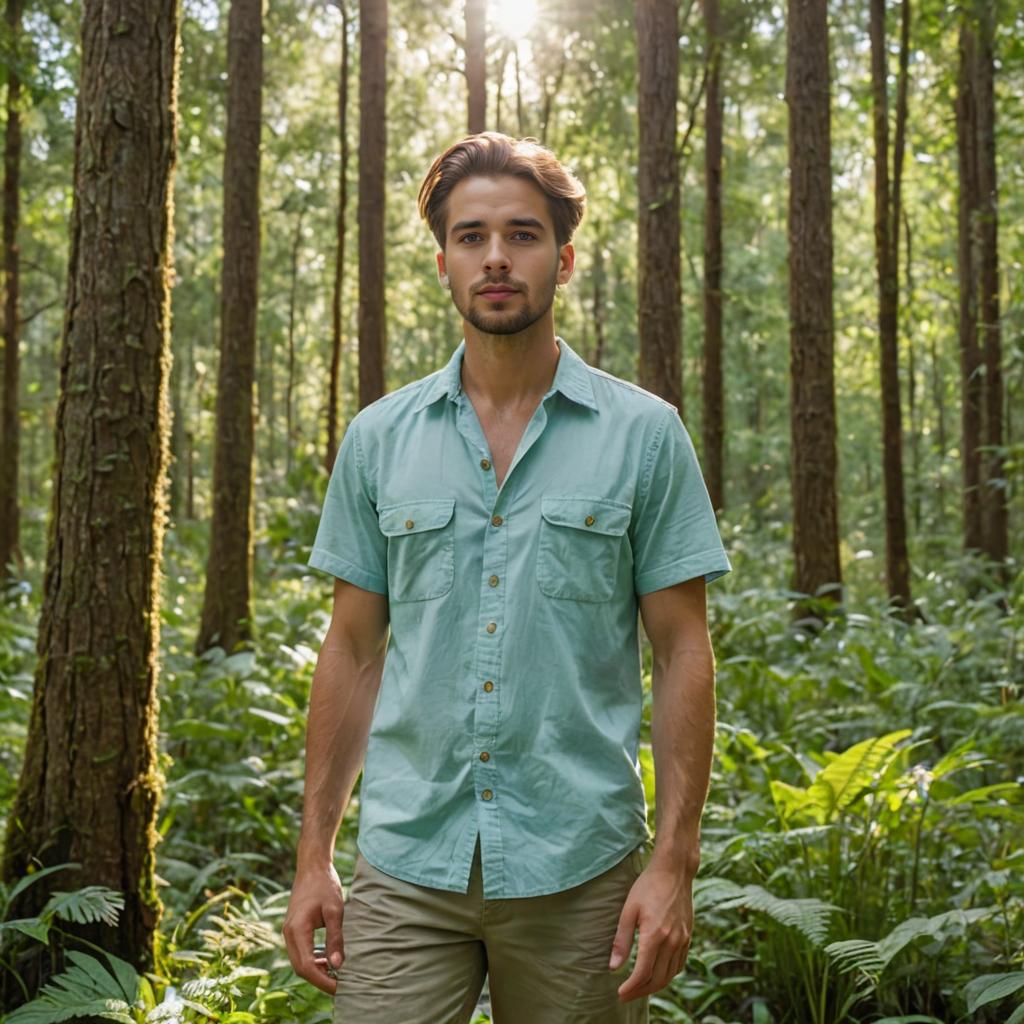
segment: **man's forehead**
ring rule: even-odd
[[[545,227],[551,228],[551,219],[545,195],[534,183],[517,176],[504,175],[497,177],[471,176],[460,181],[452,190],[448,198],[447,216],[451,231],[457,222],[468,220],[488,223],[495,220],[506,221],[530,218],[541,223]]]

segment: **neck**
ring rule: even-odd
[[[550,312],[525,330],[514,335],[495,335],[480,331],[464,320],[465,347],[462,366],[462,385],[471,399],[479,399],[492,408],[512,411],[526,405],[532,410],[550,387],[557,367],[559,351]]]

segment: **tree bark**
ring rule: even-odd
[[[338,448],[338,413],[340,370],[343,343],[342,320],[342,297],[344,276],[349,154],[347,121],[348,117],[349,38],[348,0],[338,0],[342,17],[342,33],[341,64],[338,94],[338,116],[340,148],[339,193],[336,227],[337,246],[332,306],[332,342],[327,421],[327,441],[325,468],[330,474],[336,459]]]
[[[725,506],[724,457],[724,408],[722,366],[723,297],[722,290],[723,251],[722,246],[722,181],[723,105],[721,93],[721,64],[723,43],[719,0],[703,0],[708,54],[705,117],[705,191],[704,291],[703,446],[703,469],[713,507],[721,511]]]
[[[468,133],[473,134],[485,131],[486,115],[486,74],[485,70],[486,36],[486,0],[465,0],[464,10],[466,35],[465,53],[468,94]]]
[[[886,23],[886,0],[870,0],[869,25],[871,56],[875,158],[875,247],[878,284],[878,311],[882,413],[883,486],[884,492],[887,584],[890,601],[899,608],[909,609],[912,605],[906,533],[902,447],[902,425],[898,345],[899,299],[899,226],[906,101],[906,61],[909,26],[909,0],[902,0],[901,56],[892,182],[889,176],[889,110],[887,80],[888,70]]]
[[[996,161],[994,77],[994,14],[992,0],[978,0],[977,7],[979,18],[974,77],[977,140],[976,144],[979,260],[978,271],[978,311],[980,315],[980,353],[984,366],[982,443],[985,449],[982,465],[982,550],[1005,572],[1008,553],[1008,512],[1002,450],[1004,442],[1003,417],[1003,388],[999,283],[998,233],[998,197]]]
[[[213,509],[203,611],[196,646],[197,654],[218,643],[229,655],[251,639],[252,541],[252,488],[254,432],[254,390],[260,232],[259,191],[262,96],[262,0],[231,0],[228,28],[228,90],[224,177],[223,256],[221,282],[221,317],[213,487]]]
[[[295,421],[295,404],[294,399],[296,352],[295,338],[297,314],[299,268],[302,238],[302,223],[305,212],[305,201],[300,197],[291,254],[291,259],[287,335],[287,375],[285,396],[286,414],[286,473],[290,474],[293,468],[294,450],[299,434]]]
[[[70,251],[56,416],[54,478],[33,700],[23,766],[9,822],[1,874],[8,884],[44,867],[77,861],[81,868],[57,871],[25,890],[8,909],[10,919],[35,915],[53,892],[95,883],[122,891],[126,902],[117,926],[61,924],[62,929],[102,947],[143,970],[152,968],[153,936],[162,910],[154,882],[155,820],[163,782],[157,759],[158,707],[159,595],[169,453],[170,283],[173,245],[172,192],[177,143],[178,7],[176,0],[86,0],[83,6]],[[64,965],[62,940],[51,934],[51,951],[34,942],[26,952],[4,949],[0,1004],[10,1009],[24,994],[15,973],[31,991]]]
[[[788,133],[790,182],[788,211],[791,398],[791,466],[793,511],[794,589],[835,602],[841,601],[841,574],[838,537],[836,425],[834,379],[833,262],[828,33],[826,0],[790,0],[788,10],[786,99],[790,112]],[[798,607],[798,615],[809,609]]]
[[[385,253],[384,242],[385,220],[386,120],[387,0],[360,0],[360,121],[358,211],[359,245],[359,402],[361,408],[381,397],[385,389],[386,323],[385,312]]]
[[[637,182],[638,198],[638,280],[639,384],[682,410],[679,159],[676,143],[679,59],[678,48],[678,0],[637,0],[635,7],[639,77],[638,88],[639,153]]]
[[[974,67],[976,60],[976,40],[974,30],[965,15],[960,28],[956,123],[959,174],[958,217],[959,337],[961,377],[961,456],[963,472],[963,533],[965,551],[980,551],[983,541],[980,453],[983,397],[980,367],[982,363],[977,334],[977,275],[973,232],[978,200],[977,165],[977,121],[974,88]]]
[[[24,563],[20,548],[20,516],[18,498],[19,455],[20,449],[19,412],[20,276],[18,244],[21,148],[21,87],[19,67],[22,14],[22,0],[8,0],[5,13],[10,48],[7,63],[6,129],[4,147],[3,245],[4,253],[4,374],[0,428],[0,585],[13,576],[8,569],[23,572]]]

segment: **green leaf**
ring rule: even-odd
[[[979,1008],[1006,997],[1024,987],[1024,971],[1011,972],[983,975],[975,978],[966,985],[964,989],[968,1012],[972,1013]]]
[[[738,886],[726,879],[712,879],[694,891],[695,902],[721,910],[744,908],[764,913],[777,923],[798,929],[815,947],[821,946],[826,937],[830,918],[840,908],[813,898],[779,898],[757,885]]]
[[[42,878],[57,871],[80,868],[82,864],[75,862],[70,862],[62,864],[55,865],[35,871],[22,877],[14,886],[8,895],[8,905],[24,890]]]
[[[120,892],[99,885],[90,885],[72,892],[55,891],[39,916],[44,917],[54,916],[80,924],[102,922],[112,927],[116,927],[120,912],[124,906],[124,897]]]
[[[20,932],[42,943],[46,943],[48,938],[49,926],[47,922],[42,921],[38,918],[28,918],[24,919],[17,919],[6,922],[0,922],[0,932],[8,929]]]
[[[14,1011],[6,1018],[5,1024],[48,1024],[87,1017],[94,1017],[134,1024],[130,1003],[125,1000],[118,980],[110,975],[99,961],[89,955],[76,951],[69,951],[68,958],[75,965],[58,975],[54,976],[43,988],[37,998]]]
[[[909,728],[892,732],[881,737],[870,738],[854,745],[834,759],[820,771],[807,792],[823,811],[827,820],[835,816],[853,803],[878,773],[884,770],[897,754],[896,745],[912,733]]]

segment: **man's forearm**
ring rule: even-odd
[[[655,662],[652,680],[652,744],[655,767],[656,792],[655,811],[655,846],[652,861],[682,864],[689,875],[696,874],[700,858],[699,847],[700,819],[707,796],[713,755],[716,716],[714,656],[709,638],[707,645],[678,649],[661,663]]]
[[[302,827],[298,847],[298,867],[314,867],[332,863],[336,835],[364,761],[373,711],[383,668],[383,654],[361,663],[350,650],[327,637],[320,652],[313,679],[307,728],[306,767]]]

